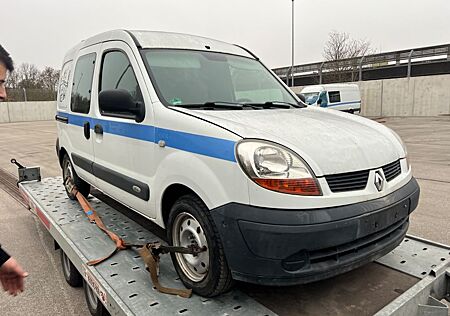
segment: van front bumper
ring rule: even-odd
[[[272,209],[234,203],[230,203],[212,210],[211,214],[218,229],[224,248],[228,263],[233,275],[234,279],[254,283],[268,285],[289,285],[307,283],[331,277],[351,270],[375,260],[391,251],[400,244],[406,234],[409,224],[409,214],[417,207],[420,190],[416,181],[413,177],[405,186],[382,198],[354,204],[330,208],[301,210]]]

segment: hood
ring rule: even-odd
[[[368,119],[334,110],[330,110],[312,107],[289,109],[214,111],[177,109],[218,125],[244,138],[250,138],[263,139],[281,144],[298,153],[309,165],[317,176],[377,168],[394,161],[404,156],[403,147],[387,127]]]

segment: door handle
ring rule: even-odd
[[[90,138],[90,124],[87,120],[83,125],[84,133],[85,138],[88,139]]]
[[[94,131],[97,135],[98,134],[102,135],[103,133],[103,129],[102,125],[98,124],[97,123],[94,127]]]

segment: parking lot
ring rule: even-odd
[[[0,293],[0,305],[4,314],[11,315],[47,315],[52,314],[87,315],[88,311],[84,302],[82,290],[70,288],[65,282],[59,264],[59,252],[55,252],[51,237],[35,217],[18,202],[0,189],[0,240],[5,247],[19,260],[30,274],[26,283],[27,288],[20,301]],[[375,118],[380,122],[395,130],[406,143],[413,172],[421,187],[421,196],[418,208],[412,215],[409,233],[444,244],[450,244],[450,196],[450,116],[441,117]],[[397,296],[415,282],[413,278],[405,276],[395,276],[375,263],[336,278],[309,285],[284,288],[269,288],[240,284],[240,288],[280,315],[288,315],[301,313],[310,314],[371,314]],[[52,121],[0,124],[0,168],[12,174],[17,174],[16,167],[10,163],[10,158],[15,158],[24,165],[29,166],[40,165],[42,177],[60,176],[60,170],[55,153],[56,123]],[[400,278],[393,285],[385,281],[390,278]],[[371,292],[365,295],[363,300],[361,292]]]

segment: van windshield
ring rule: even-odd
[[[304,97],[305,95],[305,100],[306,104],[310,105],[315,104],[316,100],[317,101],[319,94],[319,92],[312,92],[308,93],[303,93]]]
[[[143,55],[146,60],[153,83],[158,91],[163,103],[167,105],[176,106],[211,103],[257,103],[278,102],[298,104],[296,99],[290,94],[260,62],[249,58],[214,52],[166,49],[149,49],[143,51]]]

